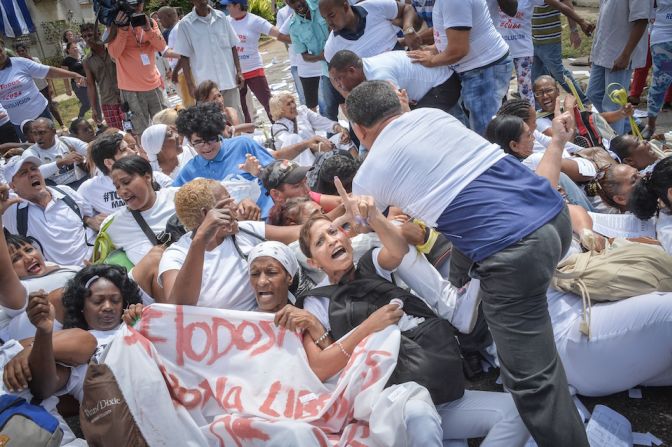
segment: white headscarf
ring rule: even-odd
[[[142,133],[141,140],[141,146],[147,154],[150,163],[157,161],[157,154],[161,151],[165,138],[168,126],[164,124],[156,124],[149,127]]]
[[[256,258],[266,256],[273,258],[282,264],[282,265],[292,278],[298,273],[299,267],[298,261],[292,250],[286,245],[280,242],[274,241],[267,241],[256,245],[248,255],[248,262],[251,264]]]

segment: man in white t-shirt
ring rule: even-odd
[[[5,207],[8,197],[0,197],[0,209],[3,213],[3,222],[6,229],[12,233],[30,237],[38,241],[46,260],[62,265],[82,265],[90,258],[93,239],[93,234],[89,234],[86,227],[98,230],[101,220],[93,216],[93,209],[75,190],[63,185],[53,188],[47,187],[40,171],[40,160],[25,152],[20,156],[16,156],[9,160],[4,168],[5,175],[13,191],[23,200],[19,203]]]
[[[252,122],[250,112],[247,107],[245,97],[249,88],[264,108],[270,120],[271,119],[269,102],[271,94],[264,70],[263,62],[259,50],[259,39],[261,35],[268,35],[286,43],[291,43],[289,36],[280,33],[279,29],[263,18],[248,12],[248,0],[220,0],[221,4],[226,5],[231,25],[238,36],[239,41],[237,48],[242,74],[245,80],[244,84],[240,89],[240,96],[245,122]]]
[[[588,447],[584,425],[572,401],[566,376],[556,350],[547,304],[546,293],[558,262],[570,246],[572,235],[570,216],[562,198],[546,179],[536,175],[499,147],[466,128],[450,115],[437,109],[425,108],[403,113],[399,99],[390,85],[382,81],[367,81],[355,88],[346,99],[346,108],[355,133],[369,152],[353,181],[352,194],[373,196],[377,207],[382,210],[394,206],[434,227],[453,243],[451,273],[462,272],[480,280],[482,308],[497,347],[504,385],[510,392],[525,424],[539,445]]]
[[[53,121],[47,118],[39,118],[32,123],[31,131],[36,141],[34,145],[27,149],[26,153],[34,156],[41,160],[40,171],[48,183],[58,185],[67,185],[74,189],[78,188],[80,184],[88,178],[85,164],[87,152],[87,144],[79,139],[71,137],[58,137]]]
[[[347,49],[362,57],[372,56],[395,49],[404,49],[398,44],[397,35],[400,30],[393,22],[399,19],[403,26],[405,42],[409,49],[416,49],[420,47],[420,39],[414,28],[421,22],[413,7],[409,4],[392,0],[366,0],[353,6],[346,0],[321,0],[319,4],[320,13],[326,21],[331,31],[324,49],[324,58],[328,63],[336,52],[343,49]]]
[[[341,93],[344,97],[358,85],[367,80],[379,80],[391,82],[397,88],[407,92],[411,108],[430,107],[437,108],[449,113],[451,108],[456,104],[460,96],[460,86],[458,78],[451,69],[446,66],[431,68],[412,63],[404,51],[393,51],[382,53],[374,57],[361,58],[351,51],[347,50],[341,50],[335,54],[330,63],[329,73],[333,84]]]
[[[502,101],[508,90],[511,73],[513,68],[508,46],[494,26],[486,0],[438,0],[432,11],[435,45],[429,50],[412,51],[408,54],[414,61],[428,67],[448,65],[458,73],[462,86],[462,101],[469,114],[470,128],[479,134],[484,135],[487,125],[500,107]]]
[[[174,45],[171,49],[182,56],[182,67],[191,96],[195,95],[196,86],[205,80],[212,80],[217,84],[222,94],[225,106],[235,108],[242,117],[242,108],[238,89],[243,87],[244,81],[239,60],[237,47],[239,40],[226,15],[222,12],[210,7],[208,0],[192,0],[194,7],[192,11],[180,20]]]

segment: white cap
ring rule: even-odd
[[[4,176],[7,182],[11,182],[16,173],[20,170],[24,163],[31,162],[38,166],[41,165],[41,160],[35,156],[31,155],[25,152],[21,155],[18,155],[13,157],[8,160],[4,166]]]
[[[141,145],[144,151],[146,152],[150,162],[157,160],[158,155],[162,148],[165,138],[168,126],[164,124],[155,124],[148,127],[143,133],[141,137]]]

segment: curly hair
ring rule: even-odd
[[[303,205],[312,200],[308,197],[294,197],[286,200],[281,203],[275,204],[271,209],[267,220],[270,225],[281,226],[285,226],[294,225],[297,221],[296,217],[297,217],[296,213],[301,211]]]
[[[271,97],[269,103],[269,107],[272,120],[277,120],[283,117],[282,114],[283,113],[284,101],[287,98],[295,99],[294,98],[293,94],[289,92],[279,92]]]
[[[186,109],[179,112],[176,122],[177,129],[180,134],[190,139],[194,133],[205,139],[211,139],[218,136],[224,131],[226,124],[226,118],[217,103],[201,103]]]
[[[352,183],[361,163],[349,154],[340,152],[325,160],[319,168],[317,183],[314,191],[321,194],[332,195],[338,195],[333,179],[338,176],[347,191],[351,192],[352,187]]]
[[[629,198],[628,205],[628,209],[639,219],[646,220],[656,215],[658,208],[658,200],[660,199],[669,209],[672,205],[668,199],[668,191],[672,186],[672,158],[668,158],[663,159],[656,164],[651,173],[646,175],[635,184]]]
[[[80,328],[86,330],[90,329],[88,322],[84,318],[83,312],[85,301],[91,294],[90,289],[84,286],[90,279],[95,276],[106,279],[115,285],[119,290],[123,299],[123,309],[132,304],[142,303],[141,293],[140,289],[136,283],[128,277],[124,267],[114,265],[98,264],[85,267],[81,270],[67,283],[62,297],[65,314],[63,325],[64,329],[73,328]]]
[[[202,209],[211,210],[216,204],[215,192],[220,188],[226,188],[220,183],[211,179],[199,178],[187,183],[179,189],[175,195],[175,210],[178,218],[187,230],[191,231],[198,227],[203,219],[202,214]]]

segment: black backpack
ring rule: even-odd
[[[461,357],[453,326],[446,320],[440,318],[419,298],[376,274],[372,259],[372,249],[360,259],[353,280],[309,290],[298,297],[296,305],[301,308],[306,297],[312,296],[329,298],[329,322],[333,339],[339,339],[363,322],[371,314],[394,298],[401,299],[404,303],[403,309],[406,314],[417,317],[424,317],[425,321],[416,327],[401,333],[401,341],[397,364],[386,386],[413,381],[427,388],[435,405],[453,401],[462,397],[464,392],[464,377]]]

